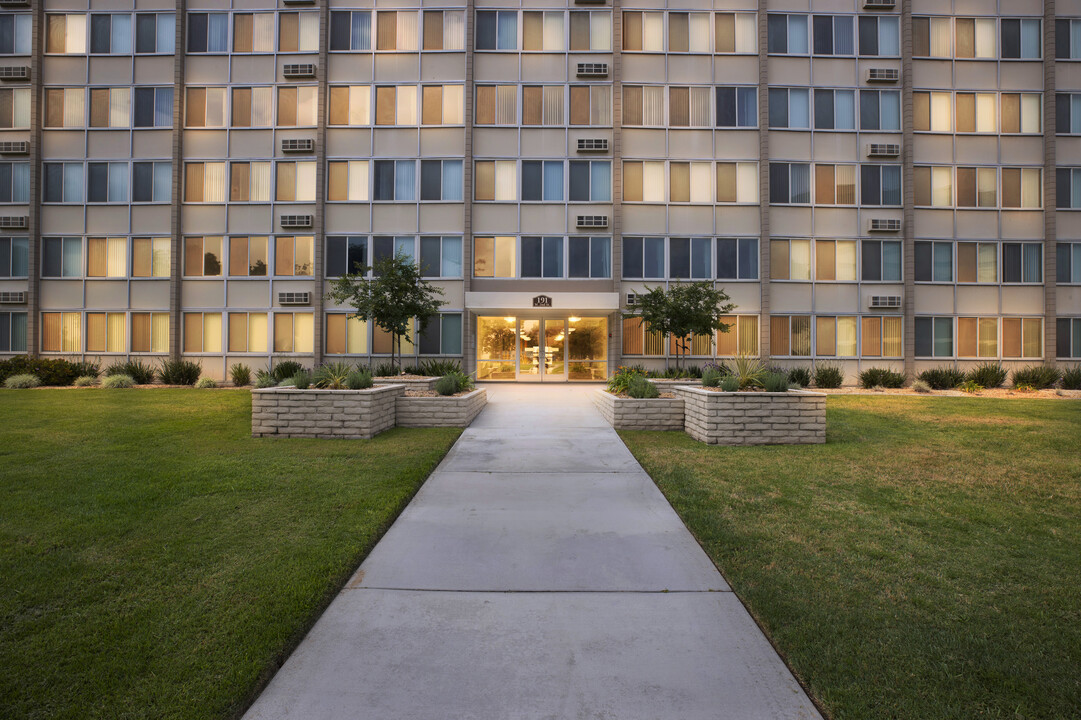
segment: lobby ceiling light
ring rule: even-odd
[[[577,322],[582,319],[579,317],[573,316],[568,318],[569,322],[573,323]]]

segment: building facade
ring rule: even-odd
[[[622,313],[645,288],[693,279],[717,283],[736,303],[729,333],[690,339],[689,363],[751,354],[778,365],[841,364],[850,383],[859,369],[875,366],[914,372],[933,366],[1081,361],[1081,0],[582,0],[445,2],[434,0],[0,0],[0,355],[26,353],[98,359],[181,356],[199,361],[209,376],[223,378],[234,362],[258,369],[280,359],[378,362],[390,353],[390,337],[323,299],[331,278],[397,252],[413,256],[444,295],[443,313],[402,348],[408,358],[456,358],[483,380],[599,380],[620,363],[664,367],[678,347]]]

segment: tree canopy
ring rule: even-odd
[[[650,330],[675,336],[679,351],[676,362],[678,368],[681,356],[687,354],[691,335],[712,335],[714,330],[728,332],[730,325],[721,321],[722,317],[732,312],[736,308],[724,290],[705,282],[675,283],[666,288],[661,286],[651,288],[645,293],[638,294],[637,302],[633,309],[625,313],[624,317],[640,317]]]

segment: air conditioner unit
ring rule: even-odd
[[[295,306],[301,305],[306,306],[311,304],[311,292],[278,292],[278,304],[284,306],[288,305]]]
[[[865,0],[863,7],[869,10],[891,10],[895,8],[896,4],[895,0]]]
[[[281,150],[285,153],[310,153],[314,152],[314,139],[282,139],[281,144]]]
[[[284,5],[310,5],[314,4],[315,0],[282,0]]]
[[[311,228],[313,224],[313,215],[282,215],[280,219],[280,224],[283,229],[294,229]]]
[[[606,0],[575,0],[575,4],[584,5],[602,5],[606,4]]]
[[[895,68],[869,68],[867,79],[870,82],[898,82],[900,70]]]
[[[30,5],[29,0],[0,0],[0,7],[26,7]]]
[[[0,216],[0,229],[28,229],[28,216]]]
[[[27,300],[27,291],[2,291],[0,294],[0,304],[26,304]]]
[[[869,228],[871,232],[896,232],[901,230],[901,219],[871,218]]]
[[[607,77],[609,72],[607,63],[577,63],[576,73],[578,77]]]
[[[604,215],[580,215],[576,217],[576,226],[580,228],[608,228],[608,216]]]
[[[285,64],[283,67],[283,74],[285,78],[310,78],[315,77],[316,71],[316,64],[306,63],[304,64]]]
[[[868,145],[867,152],[868,157],[896,157],[900,155],[900,144],[889,143],[885,144],[872,143]]]
[[[890,309],[889,308],[897,309],[901,308],[901,296],[897,295],[889,295],[887,296],[871,296],[870,301],[870,308]]]
[[[0,141],[0,154],[11,155],[25,155],[29,153],[29,141]]]
[[[578,152],[608,152],[608,138],[579,138],[577,141],[577,148]]]
[[[630,307],[631,306],[637,306],[637,294],[632,292],[633,293],[627,293],[626,298],[626,305]]]
[[[15,81],[26,81],[30,80],[31,70],[29,66],[0,66],[0,80]]]

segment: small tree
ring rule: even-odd
[[[393,336],[391,363],[397,367],[396,356],[400,359],[400,339],[408,332],[410,319],[416,318],[419,331],[423,332],[445,302],[439,298],[444,292],[424,280],[416,262],[406,254],[399,253],[375,263],[373,279],[365,278],[371,267],[357,265],[353,272],[335,279],[326,297],[330,301],[351,306],[354,310],[353,317],[372,322]]]
[[[645,294],[639,294],[636,306],[633,311],[624,313],[624,317],[639,317],[652,330],[666,335],[670,333],[675,336],[678,350],[675,366],[680,367],[680,356],[687,354],[689,338],[692,334],[711,335],[716,330],[727,333],[731,325],[721,322],[721,318],[736,308],[725,291],[705,282],[673,284],[666,289],[662,287],[649,288]]]

